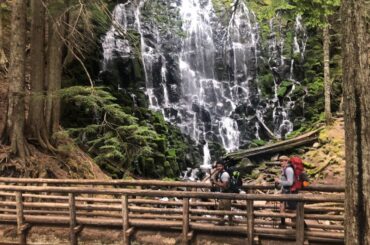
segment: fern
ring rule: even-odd
[[[186,154],[181,152],[187,150],[186,146],[181,143],[173,143],[173,140],[181,142],[181,137],[169,140],[168,136],[157,133],[155,128],[159,128],[167,134],[169,127],[160,114],[148,111],[144,111],[139,115],[148,115],[147,120],[139,120],[139,118],[127,113],[125,108],[115,103],[116,99],[102,87],[97,87],[93,89],[89,87],[76,86],[65,89],[61,92],[63,101],[68,104],[72,104],[74,109],[79,111],[81,116],[84,115],[94,118],[95,123],[91,123],[87,119],[85,124],[78,127],[68,129],[69,134],[75,139],[77,143],[86,150],[105,171],[109,172],[114,176],[121,176],[126,175],[131,172],[144,173],[143,175],[150,177],[160,177],[165,174],[172,174],[167,177],[175,177],[172,175],[178,175],[180,169],[175,154],[178,153],[180,157]],[[167,151],[171,145],[178,150]]]

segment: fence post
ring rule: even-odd
[[[23,192],[16,192],[16,204],[17,222],[17,231],[19,238],[19,244],[24,245],[28,244],[27,243],[27,226],[24,221],[24,210],[23,203],[22,198],[23,200],[22,193]]]
[[[299,201],[297,204],[296,213],[296,245],[303,245],[304,243],[304,202]]]
[[[248,231],[247,237],[248,235],[247,240],[248,238],[247,243],[249,245],[253,245],[254,235],[254,209],[253,204],[254,206],[254,201],[252,200],[247,200],[247,233]]]
[[[77,233],[75,230],[76,224],[77,226],[76,213],[76,212],[75,193],[69,193],[69,207],[70,225],[70,244],[73,245],[77,245],[78,243]]]
[[[129,223],[129,217],[128,200],[128,196],[126,195],[122,195],[122,210],[123,228],[123,245],[129,245],[130,243]]]
[[[183,198],[183,222],[182,239],[182,243],[184,244],[188,244],[188,240],[189,226],[189,198]]]

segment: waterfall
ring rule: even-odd
[[[167,18],[176,18],[176,23],[180,23],[180,34],[162,26],[156,19],[151,17],[146,6],[154,2],[142,1],[137,5],[132,0],[124,4],[118,4],[113,12],[113,25],[106,34],[103,43],[104,57],[102,70],[112,70],[112,60],[118,57],[122,59],[135,57],[135,48],[125,35],[130,30],[135,30],[140,36],[140,49],[145,78],[145,89],[149,102],[149,108],[163,113],[165,120],[178,126],[182,132],[192,137],[203,149],[203,167],[209,167],[211,159],[210,145],[216,141],[228,152],[236,150],[242,145],[248,143],[253,139],[259,139],[266,135],[262,131],[266,130],[279,137],[283,137],[294,129],[289,113],[295,102],[288,97],[298,83],[294,76],[294,59],[287,58],[283,53],[285,42],[277,15],[270,23],[271,34],[268,40],[267,55],[267,63],[274,79],[274,94],[270,101],[262,101],[258,86],[258,63],[261,59],[260,54],[259,26],[256,17],[244,2],[235,0],[228,21],[224,25],[216,14],[211,0],[157,0],[166,12],[162,13]],[[307,38],[301,22],[301,17],[297,16],[295,24],[293,52],[300,53],[303,60]],[[283,80],[289,80],[293,84],[283,100],[277,94]],[[284,69],[289,70],[287,77],[282,78],[277,75]],[[266,114],[273,118],[266,122]],[[135,103],[136,98],[132,97]]]
[[[274,18],[270,20],[271,37],[269,41],[268,53],[269,55],[269,64],[274,80],[274,85],[273,112],[274,134],[281,138],[293,131],[293,124],[291,120],[290,113],[291,109],[295,107],[295,102],[291,99],[290,95],[295,89],[296,85],[300,85],[300,82],[295,79],[294,74],[294,70],[295,60],[291,58],[289,60],[284,54],[285,39],[283,38],[281,22],[281,17],[278,13]],[[305,29],[301,23],[301,16],[297,15],[295,20],[294,29],[294,34],[292,46],[292,53],[294,55],[299,53],[302,60],[303,60],[306,47],[307,37]],[[288,76],[285,78],[285,82],[289,81],[291,84],[289,91],[286,92],[283,99],[279,98],[278,93],[280,86],[282,86],[283,79],[282,75],[285,71],[286,67],[290,67],[287,71]],[[286,62],[290,60],[290,63]]]

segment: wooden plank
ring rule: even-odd
[[[305,238],[304,237],[304,204],[303,202],[299,202],[297,203],[296,212],[296,245],[304,245]]]
[[[0,185],[0,190],[11,191],[38,192],[74,193],[77,194],[88,194],[92,193],[95,194],[110,195],[123,194],[135,196],[163,197],[192,198],[205,198],[224,199],[247,200],[280,201],[294,201],[317,202],[337,202],[342,203],[344,200],[344,195],[330,195],[286,194],[273,195],[257,194],[246,194],[206,192],[178,191],[141,190],[127,189],[117,189],[109,188],[105,189],[84,187],[46,187],[14,186]]]
[[[136,204],[151,204],[175,206],[181,206],[183,202],[177,201],[164,201],[156,199],[129,199],[129,203]],[[336,207],[314,206],[309,206],[305,205],[305,213],[312,212],[344,212],[344,207]],[[93,203],[110,203],[121,204],[121,199],[105,198],[91,198],[75,197],[76,203],[81,202],[90,201]],[[23,197],[32,197],[40,199],[57,200],[68,200],[67,196],[43,195],[27,194],[23,194]],[[190,202],[190,206],[216,206],[217,203],[208,201],[209,202],[192,201],[194,202]],[[254,204],[254,209],[272,209],[276,206],[269,204]],[[241,209],[245,209],[245,204],[241,203],[234,203],[231,205]],[[4,192],[0,192],[0,197],[1,195],[14,197],[15,193]],[[316,204],[319,205],[320,203]]]
[[[153,228],[180,229],[182,228],[182,221],[163,221],[153,220],[131,219],[130,222],[130,226],[134,227]],[[203,224],[194,222],[190,222],[190,228],[193,230],[224,232],[243,235],[247,234],[247,229],[243,226],[219,226],[208,224]],[[33,216],[25,215],[25,221],[31,224],[67,225],[69,224],[69,217],[47,216],[43,215],[39,216],[31,215]],[[122,219],[109,219],[105,218],[101,219],[94,218],[82,218],[78,217],[77,222],[82,225],[107,226],[111,226],[122,227]],[[255,235],[282,235],[293,238],[295,237],[295,231],[293,230],[259,227],[255,227],[254,231]],[[324,238],[328,238],[342,240],[344,239],[344,232],[312,231],[305,231],[305,238],[312,239],[313,237]],[[0,215],[0,221],[12,221],[16,224],[16,215]]]
[[[77,235],[75,232],[75,229],[77,225],[76,216],[76,210],[75,199],[75,195],[72,193],[70,193],[69,196],[69,215],[70,223],[69,221],[70,234],[69,232],[70,241],[71,245],[76,245],[78,244],[78,240]]]
[[[90,185],[113,186],[153,186],[180,187],[206,188],[210,188],[213,186],[209,183],[201,182],[169,181],[153,180],[97,180],[75,179],[46,179],[24,178],[8,178],[0,177],[0,183],[20,183],[27,184],[31,183],[36,184],[41,184],[45,183],[59,185]],[[304,188],[306,190],[319,191],[340,192],[344,192],[344,186],[312,185]],[[265,185],[243,184],[243,189],[274,189],[274,185]]]
[[[23,227],[25,224],[24,214],[23,211],[24,211],[23,202],[22,192],[16,192],[16,209],[17,231],[19,238],[19,244],[22,245],[26,245],[27,243],[27,230],[23,229]]]
[[[182,219],[183,223],[182,238],[182,244],[188,244],[188,241],[187,236],[189,232],[189,200],[188,198],[184,198],[183,201],[183,215]]]
[[[123,245],[129,245],[130,243],[130,236],[128,236],[127,232],[129,229],[129,217],[128,200],[128,196],[126,195],[122,195],[122,217],[123,241]]]
[[[248,231],[247,238],[248,239],[247,242],[248,245],[253,245],[254,237],[254,215],[253,200],[248,200],[247,203],[247,227]]]

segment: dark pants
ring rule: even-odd
[[[297,202],[295,201],[286,201],[285,203],[285,207],[290,210],[295,210],[297,206]],[[290,188],[283,188],[282,190],[282,194],[296,194],[299,192],[297,191],[291,192]]]
[[[295,210],[297,206],[297,202],[295,201],[286,201],[281,203],[280,212],[285,212],[285,209],[291,210]],[[299,192],[297,191],[291,192],[290,187],[286,188],[283,187],[282,190],[282,194],[296,194]],[[285,218],[282,217],[281,220],[281,224],[285,225]]]

